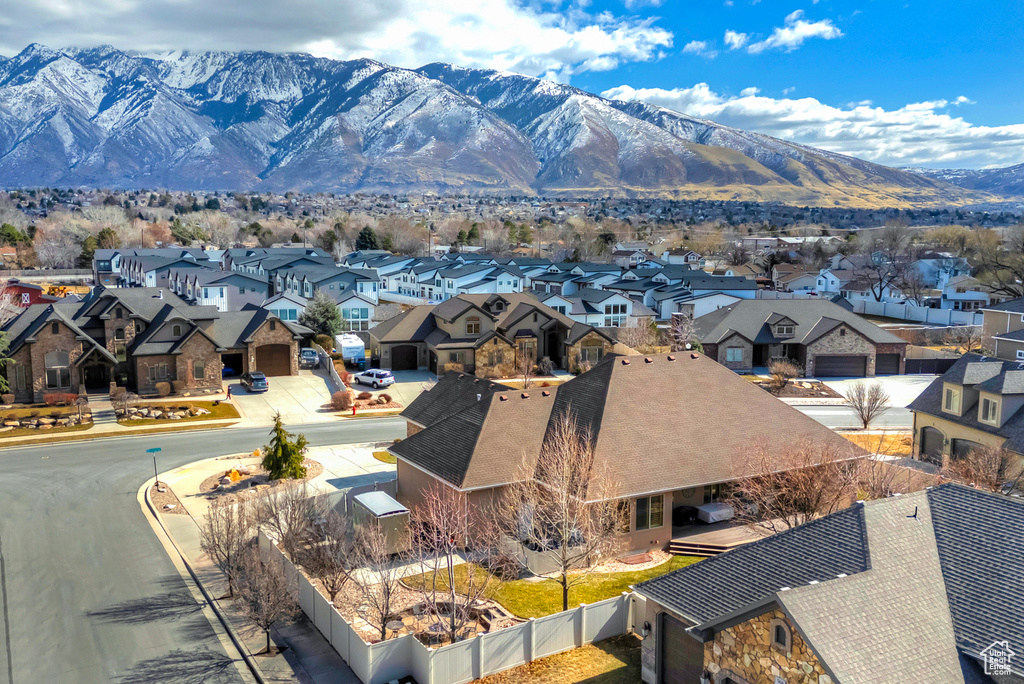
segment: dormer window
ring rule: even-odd
[[[980,403],[979,420],[982,422],[997,426],[999,425],[999,402],[997,399],[983,398]]]
[[[943,411],[959,415],[962,393],[960,389],[951,387],[947,387],[945,390],[943,404]]]
[[[781,337],[790,337],[794,335],[795,331],[795,326],[791,325],[777,325],[776,328],[776,336]]]

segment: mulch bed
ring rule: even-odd
[[[837,392],[823,383],[817,382],[812,383],[799,380],[792,380],[781,391],[777,392],[770,388],[769,383],[757,383],[761,388],[780,398],[842,398],[842,395]]]
[[[300,480],[270,480],[266,471],[258,465],[249,465],[250,475],[244,475],[236,482],[229,485],[220,485],[220,481],[231,468],[227,468],[222,472],[206,479],[200,484],[199,493],[204,494],[211,498],[225,498],[227,502],[234,503],[241,500],[241,492],[251,490],[261,492],[277,486],[286,486],[292,483],[309,482],[323,473],[324,467],[320,462],[307,458],[303,463],[307,470],[306,476]]]
[[[176,514],[187,515],[188,513],[168,485],[162,483],[158,486],[154,484],[151,488],[150,493],[150,497],[155,507],[160,513],[167,514]]]
[[[376,403],[375,400],[356,400],[354,402],[358,415],[358,412],[368,409],[399,409],[404,408],[404,405],[395,401],[382,404]],[[336,411],[341,415],[351,415],[351,408],[339,411],[333,408],[332,404],[328,403],[321,407],[327,411]]]

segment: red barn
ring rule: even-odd
[[[7,282],[4,293],[7,300],[13,304],[20,307],[25,308],[37,303],[45,303],[56,302],[60,298],[45,294],[42,288],[37,285],[22,282],[16,278],[10,278]]]

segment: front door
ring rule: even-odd
[[[109,390],[109,368],[101,364],[91,364],[84,367],[84,383],[87,391],[104,391]]]

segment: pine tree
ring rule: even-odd
[[[337,304],[326,294],[321,290],[317,290],[313,297],[306,305],[305,309],[298,319],[299,323],[311,329],[317,334],[327,335],[332,338],[341,332],[342,324],[341,313]]]
[[[268,477],[273,480],[284,478],[300,479],[306,475],[306,468],[302,465],[308,442],[304,435],[293,436],[284,429],[280,413],[276,412],[274,419],[274,425],[270,433],[271,441],[269,445],[264,446],[264,455],[261,466],[268,471]]]
[[[473,223],[467,235],[468,241],[471,244],[477,242],[480,238],[479,228],[477,223]]]
[[[365,226],[358,235],[355,244],[356,250],[375,250],[380,249],[380,244],[377,236],[374,230],[369,226]]]

